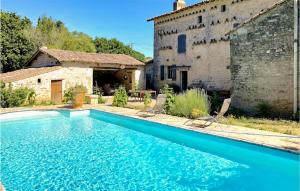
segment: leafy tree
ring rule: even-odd
[[[70,33],[62,21],[57,21],[53,19],[50,17],[43,16],[38,19],[37,26],[34,28],[28,30],[26,34],[27,34],[29,39],[34,42],[34,43],[37,49],[38,48],[42,46],[46,46],[50,48],[62,49],[65,40],[69,38]]]
[[[1,49],[1,65],[0,67],[1,71],[6,72],[23,68],[26,62],[39,47],[46,46],[49,48],[77,51],[89,52],[110,53],[123,54],[130,55],[141,61],[145,61],[145,56],[141,53],[134,50],[129,46],[115,39],[97,38],[94,40],[86,34],[79,32],[70,32],[62,21],[53,19],[52,17],[43,16],[39,18],[36,27],[33,27],[31,22],[27,17],[22,18],[14,13],[5,12],[1,12],[1,37],[0,42],[2,46]]]
[[[34,44],[28,39],[24,33],[24,28],[30,28],[31,24],[30,20],[26,17],[22,18],[14,13],[4,12],[0,12],[1,24],[1,33],[0,31],[1,37],[0,41],[1,47],[1,57],[0,59],[1,63],[0,68],[2,72],[6,72],[16,70],[24,67],[26,62],[34,52]]]
[[[69,34],[67,38],[65,38],[62,46],[61,49],[68,50],[80,51],[85,52],[96,52],[95,46],[93,43],[93,39],[87,35],[83,33],[77,32],[73,32]]]
[[[126,45],[118,40],[116,39],[111,39],[101,38],[97,37],[94,41],[94,43],[96,47],[96,51],[99,53],[109,53],[120,54],[124,54],[129,55],[141,61],[145,61],[145,55],[137,51],[133,50],[130,46]]]

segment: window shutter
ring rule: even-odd
[[[160,68],[160,80],[162,80],[163,82],[165,75],[165,70],[164,65],[161,65]]]
[[[182,34],[184,35],[179,35],[178,38],[178,53],[185,53],[186,51],[186,35]]]

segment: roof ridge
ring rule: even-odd
[[[200,6],[205,4],[210,3],[217,1],[220,1],[218,0],[203,0],[203,1],[196,3],[193,4],[185,7],[181,9],[174,11],[168,12],[164,14],[150,18],[151,19],[147,19],[147,21],[152,21],[156,19],[171,15],[187,10],[195,7]]]
[[[66,52],[78,53],[91,54],[102,55],[100,54],[111,55],[122,55],[132,57],[132,56],[122,53],[109,53],[93,52],[87,52],[81,51],[65,50],[61,49],[49,48],[45,48],[41,47],[40,50],[44,52],[47,52],[47,50],[53,51]]]

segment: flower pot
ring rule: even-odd
[[[83,106],[85,98],[85,92],[77,92],[74,96],[73,108],[76,109],[74,108],[79,108]]]

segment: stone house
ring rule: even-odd
[[[285,0],[276,4],[267,10],[254,17],[243,24],[238,28],[230,32],[231,68],[233,89],[232,96],[232,103],[233,107],[239,108],[252,114],[256,114],[258,104],[263,103],[269,104],[272,108],[272,113],[281,116],[290,115],[296,112],[300,107],[299,102],[300,98],[299,87],[300,82],[299,69],[299,2],[292,0]]]
[[[278,0],[208,0],[200,2],[190,6],[185,6],[184,0],[176,0],[174,3],[174,11],[152,18],[147,21],[154,21],[154,58],[153,71],[154,84],[157,90],[165,83],[172,84],[176,84],[180,86],[181,90],[185,90],[189,87],[199,87],[204,88],[209,91],[228,91],[232,88],[230,69],[230,46],[229,37],[226,33],[252,17],[262,11],[274,5]]]
[[[93,93],[93,86],[97,85],[109,93],[114,91],[114,89],[121,85],[125,86],[127,90],[132,89],[137,82],[142,90],[144,87],[144,64],[130,56],[121,54],[108,54],[88,53],[62,50],[50,49],[45,47],[39,49],[30,59],[27,64],[29,68],[6,73],[0,74],[0,80],[7,84],[10,83],[14,87],[26,87],[33,88],[37,94],[36,99],[40,101],[45,100],[60,103],[63,97],[63,93],[65,90],[78,84],[86,87],[89,95]]]

